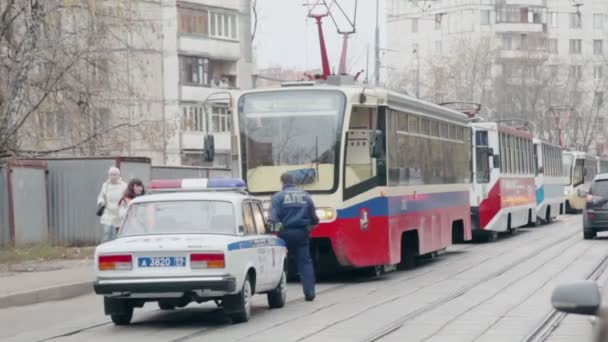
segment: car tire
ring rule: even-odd
[[[172,304],[165,301],[158,301],[158,305],[161,310],[168,311],[176,309],[174,308],[176,307]]]
[[[113,323],[118,326],[129,325],[132,319],[134,308],[132,304],[126,300],[122,299],[116,299],[104,297],[104,305],[106,309],[106,314],[109,314]]]
[[[590,240],[595,238],[596,236],[596,232],[594,231],[585,231],[584,229],[583,233],[585,241],[586,240]]]
[[[281,276],[279,283],[276,288],[271,291],[267,293],[268,306],[272,309],[285,307],[284,306],[286,302],[287,284],[287,275],[285,269],[284,269]]]
[[[225,296],[223,303],[224,308],[233,323],[240,323],[247,322],[251,316],[251,310],[253,291],[249,275],[247,275],[244,280],[242,289],[238,294]]]

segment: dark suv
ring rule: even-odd
[[[608,174],[599,174],[592,182],[588,193],[580,193],[586,197],[586,205],[583,211],[583,225],[584,239],[592,239],[596,236],[597,232],[604,231],[608,231]]]

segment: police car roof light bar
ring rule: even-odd
[[[198,178],[194,179],[175,179],[153,180],[149,183],[148,190],[155,191],[202,191],[206,190],[211,191],[231,191],[238,190],[242,191],[246,189],[246,184],[242,179],[236,178],[221,178],[215,179]]]

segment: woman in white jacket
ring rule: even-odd
[[[119,211],[119,202],[123,196],[127,186],[122,180],[121,177],[120,170],[115,167],[111,167],[108,171],[109,178],[102,186],[97,201],[98,206],[105,206],[103,213],[100,218],[100,222],[103,227],[103,232],[102,243],[114,239],[117,230],[121,222],[121,219]]]

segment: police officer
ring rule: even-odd
[[[288,173],[284,173],[280,178],[283,186],[283,190],[272,197],[271,202],[271,210],[270,221],[273,223],[281,223],[283,227],[279,235],[287,244],[288,253],[296,257],[298,270],[306,301],[313,301],[315,297],[315,276],[312,261],[310,256],[309,237],[309,228],[316,226],[319,222],[312,199],[308,193],[296,188],[294,177]]]

